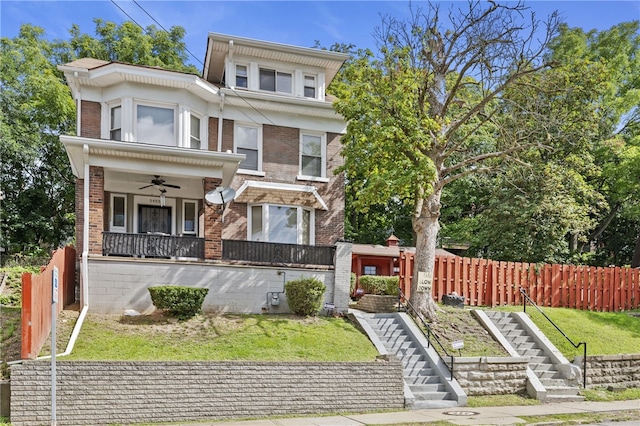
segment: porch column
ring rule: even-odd
[[[334,274],[334,304],[337,312],[347,312],[350,300],[350,282],[352,266],[352,242],[336,242],[336,248]]]
[[[219,210],[221,206],[213,205],[204,202],[204,219],[205,259],[222,259],[222,222]],[[204,192],[206,193],[218,187],[221,183],[221,179],[215,178],[205,178],[204,183]]]
[[[102,242],[103,236],[105,215],[104,210],[105,206],[104,197],[104,168],[90,165],[89,178],[89,248],[88,253],[94,255],[102,255]]]

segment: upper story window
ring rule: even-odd
[[[201,149],[200,125],[200,118],[192,114],[190,116],[190,148],[195,149]]]
[[[236,124],[234,132],[234,142],[235,152],[239,154],[243,154],[247,157],[240,164],[239,168],[247,170],[258,171],[262,170],[262,135],[261,128],[257,126],[245,124]]]
[[[292,93],[292,74],[278,71],[272,69],[260,68],[259,74],[260,80],[259,88],[262,90],[286,93]]]
[[[247,66],[245,65],[236,65],[236,73],[235,80],[236,78],[235,86],[238,87],[247,88],[248,86],[248,75]]]
[[[326,175],[326,136],[323,134],[305,133],[301,133],[300,142],[300,178],[324,178]]]
[[[174,109],[161,107],[137,104],[136,109],[136,141],[162,145],[175,145],[175,131],[174,120],[175,114]]]
[[[304,97],[315,98],[316,96],[316,80],[315,76],[309,75],[305,75],[304,78]]]
[[[122,109],[120,105],[110,108],[110,140],[115,140],[119,141],[122,140]]]

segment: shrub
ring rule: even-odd
[[[357,278],[356,274],[352,272],[351,271],[350,280],[350,294],[352,295],[354,294]]]
[[[196,315],[201,309],[204,299],[208,292],[207,288],[198,288],[183,286],[157,286],[148,288],[153,304],[156,308],[166,310],[173,315],[180,319],[188,319]]]
[[[366,294],[386,295],[398,296],[399,277],[395,276],[384,276],[364,275],[360,277],[359,284]]]
[[[305,316],[313,316],[318,314],[322,308],[326,287],[322,282],[315,278],[303,278],[296,280],[288,281],[285,285],[285,292],[288,304],[291,311],[298,315]]]

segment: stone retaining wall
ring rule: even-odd
[[[529,358],[513,357],[455,357],[454,377],[466,393],[470,396],[500,394],[512,394],[525,393],[526,389],[527,375],[526,371]]]
[[[398,296],[365,294],[357,302],[357,309],[367,312],[374,313],[388,313],[397,312]]]
[[[640,354],[631,354],[627,355],[617,355],[587,356],[587,387],[592,388],[612,386],[617,387],[627,387],[640,388]],[[575,358],[573,363],[582,369],[582,356]]]
[[[397,360],[379,360],[370,362],[338,363],[303,362],[279,363],[257,362],[102,362],[58,361],[57,366],[57,420],[59,424],[78,425],[129,424],[139,422],[180,422],[204,419],[224,419],[284,415],[292,415],[388,409],[400,409],[404,407],[402,364]],[[11,367],[11,421],[14,426],[47,424],[51,421],[50,362],[33,361]]]

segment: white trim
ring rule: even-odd
[[[176,147],[180,145],[178,142],[180,134],[180,117],[178,113],[178,105],[174,103],[167,103],[154,101],[150,101],[145,99],[134,99],[133,106],[133,128],[132,132],[134,136],[134,140],[138,143],[166,146],[172,146]],[[138,133],[138,118],[137,109],[139,106],[143,106],[153,108],[169,110],[173,111],[173,139],[171,144],[161,143],[154,141],[140,141]]]
[[[112,232],[125,233],[127,229],[127,198],[126,194],[118,193],[110,193],[109,216],[109,231]],[[114,197],[124,198],[124,226],[114,226]]]
[[[253,241],[274,242],[269,239],[270,226],[269,217],[269,207],[282,207],[290,209],[296,209],[296,244],[304,244],[303,239],[303,211],[309,212],[309,245],[315,245],[315,210],[314,208],[291,205],[270,203],[253,203],[247,205],[247,241]],[[262,238],[258,240],[252,240],[252,233],[253,219],[252,209],[257,206],[261,207],[262,226],[261,233]]]
[[[198,231],[198,223],[199,219],[198,210],[198,201],[190,199],[183,199],[181,205],[182,203],[182,214],[180,227],[181,229],[181,233],[187,235],[197,235]],[[187,203],[191,203],[195,205],[194,212],[195,215],[194,220],[194,231],[185,231],[185,222],[186,214],[185,212]]]
[[[263,172],[263,130],[262,125],[250,123],[234,121],[234,126],[233,149],[235,154],[239,153],[238,152],[238,128],[240,127],[256,129],[257,131],[257,170],[239,168],[238,171],[240,173],[247,173],[251,174],[254,172]],[[250,148],[240,147],[243,148],[248,149]]]
[[[297,175],[295,180],[302,181],[306,181],[323,183],[327,183],[331,180],[330,179],[325,177],[315,177],[303,175]]]
[[[133,233],[139,233],[139,228],[138,224],[139,218],[139,206],[142,205],[160,206],[160,196],[148,196],[134,195],[133,206]],[[167,197],[165,200],[164,207],[171,207],[171,234],[176,235],[176,216],[177,212],[176,207],[176,199]]]
[[[248,188],[258,188],[268,190],[279,190],[303,192],[308,192],[315,196],[315,197],[324,210],[329,210],[327,205],[319,194],[316,187],[308,185],[299,185],[282,183],[246,180],[236,192],[235,200]]]
[[[311,131],[300,129],[299,136],[299,173],[300,173],[297,177],[298,180],[314,180],[318,178],[326,178],[327,148],[327,137],[326,132],[319,132]],[[320,138],[321,150],[321,159],[320,157],[321,165],[320,176],[307,175],[303,175],[302,172],[303,143],[304,136],[311,136]]]

